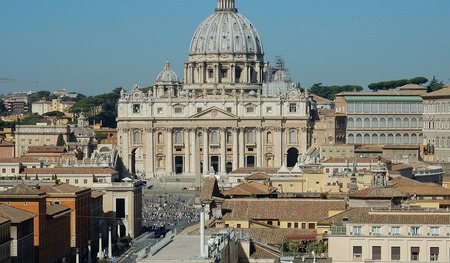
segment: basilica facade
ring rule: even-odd
[[[136,85],[129,93],[122,92],[118,105],[118,143],[120,155],[128,172],[134,175],[142,175],[148,178],[175,174],[195,176],[210,174],[224,175],[242,167],[280,167],[284,164],[291,167],[307,152],[311,145],[311,98],[307,91],[302,92],[296,85],[290,83],[289,75],[283,72],[283,68],[271,68],[264,60],[264,49],[258,33],[250,21],[237,11],[234,0],[218,0],[215,12],[203,21],[194,33],[189,49],[189,58],[184,67],[184,83],[180,83],[178,78],[167,61],[152,88],[145,90]]]

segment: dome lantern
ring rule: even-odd
[[[235,0],[217,0],[218,6],[217,4],[216,12],[221,11],[230,11],[237,12],[237,9],[235,7]]]

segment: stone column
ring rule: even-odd
[[[238,168],[245,167],[245,142],[244,133],[245,129],[243,128],[239,128],[239,164]]]
[[[257,161],[256,163],[257,167],[262,167],[262,159],[263,151],[262,136],[263,128],[261,127],[257,127],[256,130],[256,143],[257,157]]]
[[[111,259],[112,257],[112,245],[111,226],[109,226],[108,239],[108,258]]]
[[[192,137],[191,144],[191,152],[192,156],[191,161],[191,169],[193,173],[195,176],[195,186],[201,186],[200,161],[199,141],[198,138],[198,130],[194,128],[193,130],[192,128],[191,139]]]
[[[102,233],[99,233],[99,245],[98,258],[102,258],[102,249],[103,251],[102,246]]]
[[[187,128],[188,129],[183,129],[184,141],[185,161],[184,159],[183,165],[184,163],[184,172],[185,174],[189,174],[192,173],[190,163],[190,133],[191,129]]]
[[[226,174],[226,149],[227,151],[226,142],[226,137],[227,129],[225,128],[221,128],[221,154],[220,167],[220,171],[222,174]]]
[[[278,127],[275,128],[274,141],[275,142],[274,145],[278,146],[274,148],[277,150],[275,152],[275,161],[274,166],[277,167],[281,167],[283,163],[283,139],[282,133],[283,129],[284,128]]]
[[[167,128],[166,131],[167,143],[166,147],[167,146],[166,165],[166,171],[171,174],[173,173],[173,143],[172,132],[172,128]]]
[[[209,132],[208,128],[204,128],[203,131],[203,174],[207,174],[209,171]]]
[[[239,128],[233,128],[233,165],[232,163],[233,167],[232,169],[234,170],[238,169],[239,165],[238,160],[239,160],[238,151],[239,147],[238,149],[239,144],[238,137],[238,132]]]
[[[146,153],[145,164],[146,177],[148,178],[149,175],[154,176],[154,135],[155,129],[151,127],[145,129],[146,133],[146,137],[145,150]]]

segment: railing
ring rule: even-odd
[[[172,231],[168,231],[170,232],[167,232],[164,238],[160,240],[152,246],[149,249],[148,254],[152,256],[155,254],[165,246],[172,241],[173,236],[173,232]]]

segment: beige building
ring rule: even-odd
[[[405,145],[422,145],[422,129],[423,123],[422,119],[423,107],[421,95],[426,94],[426,88],[418,85],[409,84],[398,88],[374,92],[345,92],[336,94],[336,112],[342,113],[347,116],[346,143],[351,144],[365,144],[384,145],[388,144]]]
[[[69,115],[69,111],[75,102],[71,101],[63,101],[60,99],[54,99],[50,101],[44,100],[39,100],[32,103],[32,113],[36,113],[40,115],[42,115],[48,112],[57,111],[65,113],[67,115]]]
[[[310,99],[308,92],[301,92],[297,86],[293,85],[283,92],[265,92],[263,85],[267,69],[261,40],[254,26],[243,16],[238,13],[233,0],[218,0],[218,5],[214,13],[197,28],[191,42],[188,62],[185,63],[183,84],[179,83],[178,78],[167,63],[157,78],[154,87],[146,93],[136,86],[129,93],[122,92],[118,105],[118,142],[120,154],[129,173],[148,177],[174,174],[195,175],[217,173],[223,175],[241,167],[279,167],[284,163],[288,166],[294,166],[299,155],[306,152],[311,146]],[[214,37],[220,32],[226,32],[220,37]],[[214,22],[218,27],[211,27]],[[242,44],[245,38],[246,44]]]
[[[400,210],[388,209],[353,208],[318,223],[322,226],[327,225],[331,227],[328,243],[328,255],[333,258],[333,262],[345,263],[352,262],[450,262],[450,256],[450,226],[450,212],[446,210],[430,210],[404,209]]]
[[[142,228],[142,189],[143,185],[141,181],[134,182],[99,183],[91,189],[105,193],[103,194],[103,211],[109,226],[112,226],[113,237],[124,237],[129,235],[133,238],[135,238],[141,234]]]
[[[16,125],[15,138],[16,147],[15,151],[17,156],[22,156],[27,152],[28,146],[56,146],[59,134],[62,134],[65,142],[68,142],[68,137],[70,133],[70,127],[67,125],[48,125],[43,123],[36,125]]]
[[[450,85],[448,85],[442,89],[422,95],[424,107],[423,117],[424,121],[423,132],[424,133],[423,142],[425,146],[424,154],[423,158],[427,161],[432,162],[445,163],[450,162],[450,137],[448,131],[450,128]]]

